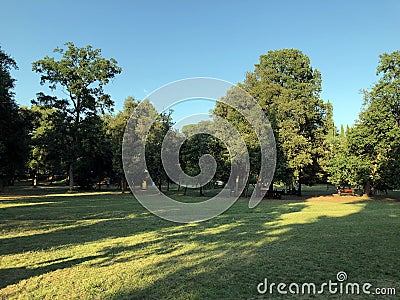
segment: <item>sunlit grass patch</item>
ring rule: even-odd
[[[248,199],[240,199],[225,213],[207,222],[187,224],[178,224],[163,220],[149,213],[131,195],[99,194],[98,195],[50,196],[45,199],[35,198],[14,199],[0,210],[0,297],[4,298],[63,299],[240,299],[258,298],[256,286],[265,276],[274,281],[297,282],[334,280],[337,272],[343,270],[354,280],[365,281],[400,288],[400,267],[398,257],[400,223],[398,219],[400,203],[346,198],[301,199],[301,201],[273,200],[262,201],[255,209],[248,209]]]

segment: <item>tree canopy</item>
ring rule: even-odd
[[[293,49],[281,49],[283,50],[270,51],[266,54],[260,56],[260,60],[253,71],[248,73],[244,82],[238,85],[249,93],[260,104],[272,125],[277,143],[277,165],[274,179],[292,185],[296,182],[303,183],[313,183],[322,172],[321,167],[321,161],[324,157],[324,149],[323,145],[328,131],[328,119],[329,105],[320,98],[321,88],[321,75],[319,71],[311,67],[309,58],[299,50]],[[240,130],[248,132],[246,143],[254,142],[254,134],[250,134],[251,130],[243,120],[239,113],[234,113],[232,109],[219,104],[215,112],[230,121],[246,127]],[[253,148],[253,162],[256,166],[259,155],[257,148]]]
[[[11,74],[11,70],[18,70],[15,60],[0,48],[0,190],[3,184],[12,184],[17,173],[23,173],[25,164],[28,157],[28,133],[30,125],[30,116],[28,111],[24,108],[20,108],[15,102],[14,95],[15,80]]]
[[[85,130],[88,126],[97,126],[94,121],[98,115],[112,109],[114,103],[110,95],[104,92],[104,86],[122,70],[117,64],[116,60],[112,58],[108,59],[101,57],[101,49],[93,49],[90,45],[81,48],[77,47],[71,42],[65,43],[66,49],[56,48],[53,52],[61,54],[61,59],[57,60],[53,57],[46,56],[42,59],[37,61],[32,64],[33,71],[41,74],[41,84],[48,83],[51,90],[55,90],[58,86],[65,89],[68,97],[64,99],[59,99],[55,97],[46,98],[46,104],[61,110],[65,112],[65,122],[68,126],[65,137],[68,141],[67,157],[69,172],[70,190],[73,190],[74,180],[74,165],[75,161],[83,159],[83,154],[80,153],[84,146],[83,142],[89,131]]]
[[[382,189],[400,187],[400,167],[399,163],[400,145],[400,97],[400,52],[396,51],[390,54],[385,53],[380,56],[380,60],[376,74],[381,76],[377,82],[370,91],[364,91],[364,106],[355,125],[349,129],[346,138],[342,138],[340,149],[332,159],[330,171],[332,182],[363,185],[368,193],[372,185]]]
[[[79,186],[88,187],[110,176],[119,182],[124,190],[126,184],[122,161],[124,139],[128,139],[134,147],[145,146],[145,154],[147,159],[146,164],[130,171],[133,185],[141,184],[150,175],[161,190],[163,184],[167,184],[167,190],[171,181],[164,168],[161,149],[168,131],[170,140],[169,147],[180,147],[179,162],[172,162],[188,175],[201,181],[197,175],[201,172],[200,158],[209,154],[214,157],[217,169],[212,182],[222,181],[232,188],[235,184],[242,186],[257,183],[263,159],[257,133],[247,117],[227,103],[233,103],[251,115],[250,109],[246,110],[251,97],[255,99],[267,116],[275,136],[277,159],[274,181],[298,188],[301,194],[301,184],[313,184],[319,181],[342,185],[362,185],[368,193],[372,185],[380,189],[400,188],[400,51],[381,54],[376,71],[378,80],[370,90],[364,90],[364,104],[354,126],[337,129],[333,121],[333,105],[321,99],[322,83],[321,73],[311,65],[310,58],[298,49],[273,50],[261,55],[253,70],[247,73],[244,80],[228,91],[215,107],[213,120],[185,126],[180,133],[173,129],[172,111],[158,113],[148,100],[137,100],[130,96],[126,98],[122,112],[113,113],[114,100],[103,88],[122,71],[114,58],[103,58],[100,49],[95,49],[91,46],[79,47],[68,41],[63,48],[55,48],[55,57],[46,56],[32,64],[32,70],[40,75],[40,83],[49,87],[51,93],[38,92],[30,108],[18,106],[14,98],[15,80],[10,72],[18,69],[15,60],[0,48],[0,187],[4,184],[11,184],[21,174],[34,178],[40,175],[51,177],[56,174],[67,177],[72,191],[75,181]],[[248,152],[250,161],[249,178],[240,178],[234,174],[241,172]],[[224,136],[235,139],[239,136],[244,140],[228,148]],[[131,136],[124,135],[127,124]],[[152,125],[148,132],[144,132],[150,121]],[[131,157],[133,163],[140,157]],[[168,149],[172,154],[177,149]]]

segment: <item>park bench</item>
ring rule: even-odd
[[[282,195],[286,194],[285,193],[284,191],[279,191],[275,190],[271,191],[267,188],[262,187],[261,190],[262,192],[266,191],[265,195],[264,197],[266,198],[281,199]]]
[[[363,195],[363,191],[360,189],[352,187],[338,187],[338,193],[340,196],[349,195],[353,196],[357,195],[361,196]]]
[[[346,195],[350,195],[354,196],[355,194],[355,189],[351,188],[339,188],[339,195],[341,196]]]

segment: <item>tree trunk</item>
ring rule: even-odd
[[[273,185],[273,180],[272,180],[269,186],[269,187],[268,191],[271,192],[273,192],[274,184]]]
[[[121,178],[121,190],[122,194],[124,194],[126,190],[126,182],[125,178]]]
[[[69,191],[72,192],[73,190],[74,183],[73,170],[73,165],[71,162],[69,165]]]
[[[298,196],[302,196],[302,185],[300,180],[299,179],[298,186],[298,192],[297,190]]]
[[[187,186],[185,186],[184,191],[184,195],[186,195],[187,190]]]
[[[203,186],[201,186],[199,187],[200,195],[200,196],[204,196],[203,191]]]
[[[167,179],[167,191],[171,190],[170,189],[170,181],[168,177]]]
[[[37,174],[35,174],[33,181],[33,188],[37,188]]]
[[[244,197],[246,197],[247,199],[248,195],[249,187],[250,183],[247,181],[245,186],[244,193]]]
[[[371,193],[371,185],[370,181],[367,181],[364,186],[364,193],[368,195],[372,194]]]

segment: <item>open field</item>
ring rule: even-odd
[[[266,278],[271,282],[299,283],[310,282],[318,284],[332,280],[336,282],[336,274],[340,271],[347,272],[348,282],[371,283],[373,287],[395,288],[400,294],[400,202],[387,199],[371,200],[366,198],[329,196],[293,198],[289,200],[266,200],[254,209],[247,209],[247,200],[241,199],[225,213],[207,222],[183,225],[165,221],[150,214],[130,194],[122,195],[116,192],[64,194],[62,189],[58,190],[38,189],[35,194],[13,191],[13,195],[0,195],[0,298],[119,299],[261,299],[257,292],[257,285]],[[365,299],[367,295],[335,296],[324,293],[323,298]],[[176,196],[186,201],[191,201],[191,197]],[[267,293],[264,298],[272,298]]]

